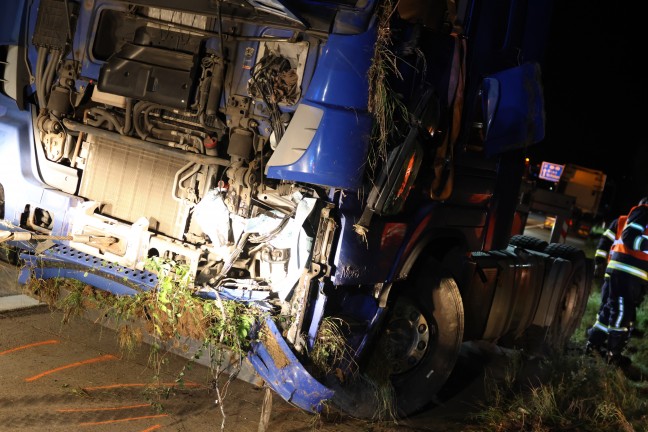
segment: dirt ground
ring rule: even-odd
[[[172,354],[167,355],[158,379],[148,363],[150,348],[143,345],[128,356],[121,356],[116,332],[80,318],[61,324],[62,313],[41,307],[0,314],[0,379],[4,387],[0,400],[0,431],[67,431],[82,427],[95,431],[145,431],[152,430],[197,431],[220,430],[223,418],[212,383],[213,377],[208,368],[197,364],[186,370],[187,360]],[[444,431],[459,430],[460,424],[451,414],[464,417],[461,408],[470,409],[468,401],[455,400],[407,421],[374,423],[334,414],[316,416],[293,407],[272,392],[272,406],[267,431],[295,432],[300,431]],[[233,380],[227,389],[224,399],[225,431],[258,432],[265,390],[241,380]],[[184,387],[175,383],[183,370]],[[173,390],[165,391],[166,386],[174,386]]]
[[[224,392],[223,405],[218,406],[213,373],[201,364],[190,364],[186,357],[166,353],[159,372],[153,369],[149,360],[152,351],[149,345],[143,344],[126,356],[119,346],[117,333],[111,329],[81,317],[77,317],[64,325],[61,311],[52,311],[43,305],[0,313],[0,378],[3,388],[0,398],[0,431],[68,431],[72,430],[105,431],[217,431],[221,430],[237,432],[259,432],[266,389],[235,378],[225,389],[221,378],[219,389]],[[291,405],[273,392],[269,392],[272,401],[266,431],[293,432],[309,431],[340,432],[417,431],[450,432],[463,430],[469,414],[476,411],[483,400],[485,376],[501,374],[508,362],[507,354],[496,347],[464,344],[458,364],[441,394],[438,405],[415,417],[397,422],[370,422],[335,413],[313,415]],[[0,273],[0,296],[15,294],[20,288],[15,282],[13,272],[2,266]]]

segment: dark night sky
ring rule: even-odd
[[[641,66],[645,50],[641,45],[643,40],[637,20],[633,19],[632,8],[598,0],[555,0],[550,39],[546,54],[543,75],[545,91],[546,131],[545,140],[532,147],[529,153],[533,164],[545,160],[557,163],[572,163],[607,172],[610,190],[614,190],[610,213],[628,210],[641,196],[648,195],[648,148],[645,135],[648,119],[645,108],[647,80]]]

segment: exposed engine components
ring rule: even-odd
[[[54,0],[45,0],[40,3],[37,20],[32,42],[38,49],[35,76],[36,91],[39,104],[41,110],[49,109],[55,111],[58,115],[67,112],[68,105],[70,99],[68,90],[62,86],[57,86],[54,90],[54,99],[51,103],[51,108],[49,103],[51,89],[60,63],[65,57],[71,45],[78,16],[78,4],[73,2]],[[68,29],[62,32],[61,29]],[[67,102],[65,101],[67,92]]]
[[[78,233],[88,229],[114,231],[116,226],[104,223],[109,217],[137,227],[138,239],[144,238],[148,229],[152,234],[149,256],[171,256],[191,261],[201,282],[220,289],[279,293],[284,302],[300,277],[312,246],[311,233],[302,233],[304,220],[315,206],[317,192],[286,182],[265,179],[264,165],[277,147],[268,145],[272,136],[278,143],[299,101],[310,46],[299,32],[276,29],[247,35],[249,28],[237,22],[230,23],[227,34],[208,32],[209,18],[188,13],[178,14],[144,6],[134,6],[127,12],[108,7],[98,20],[94,45],[89,49],[98,66],[89,77],[78,52],[70,56],[67,38],[58,36],[64,43],[38,45],[36,80],[40,110],[36,124],[46,159],[78,171],[80,177],[79,196],[97,205],[92,212],[76,217],[74,228]],[[116,259],[134,260],[123,244],[109,246]],[[191,258],[183,257],[184,249],[168,246],[175,242],[192,246]],[[52,2],[62,7],[64,0],[46,0],[40,4]]]
[[[64,147],[66,136],[63,132],[55,133],[50,133],[45,134],[42,139],[44,149],[46,153],[47,158],[52,161],[57,162],[63,158],[64,154]]]
[[[251,79],[248,84],[248,91],[251,96],[258,98],[264,98],[267,103],[293,105],[299,97],[299,93],[297,72],[288,59],[274,52],[270,51],[254,66]]]
[[[249,161],[253,146],[253,134],[251,131],[243,129],[234,129],[231,133],[227,152],[232,157],[240,158],[245,161]]]
[[[194,55],[155,47],[138,45],[133,43],[126,43],[119,52],[112,56],[102,69],[99,77],[98,86],[101,91],[161,104],[170,107],[184,109],[189,107],[192,95],[196,61]]]
[[[71,108],[71,93],[70,88],[59,85],[53,88],[50,94],[47,104],[47,108],[54,116],[59,117],[66,115]]]
[[[253,97],[262,99],[265,103],[269,110],[270,118],[274,133],[278,141],[286,130],[282,118],[282,113],[279,108],[279,103],[288,104],[294,100],[296,102],[299,96],[298,91],[296,73],[287,59],[274,53],[270,52],[265,56],[254,66],[251,79],[248,83],[248,93]]]
[[[48,160],[55,162],[59,162],[66,158],[71,158],[72,146],[73,137],[65,132],[60,122],[52,115],[42,114],[37,120],[37,125],[40,132],[40,138],[44,152]]]
[[[224,60],[215,56],[211,61],[209,83],[210,83],[207,101],[205,109],[205,114],[208,116],[212,116],[217,114],[221,100],[224,75]]]

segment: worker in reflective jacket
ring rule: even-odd
[[[617,238],[617,230],[619,218],[613,220],[606,230],[603,233],[597,245],[594,260],[595,264],[593,277],[597,279],[604,279],[601,288],[601,301],[599,309],[599,316],[603,311],[604,307],[606,306],[608,293],[609,277],[605,272],[610,256],[610,251],[612,246]],[[607,332],[597,332],[592,336],[591,326],[587,331],[588,339],[591,335],[597,343],[588,342],[586,349],[589,352],[595,349],[602,355],[607,355]]]
[[[612,246],[617,238],[617,230],[619,218],[614,219],[602,235],[598,243],[594,258],[595,264],[594,273],[594,277],[598,279],[606,276],[605,271],[609,258],[609,254]]]
[[[636,309],[642,302],[648,282],[648,197],[641,200],[637,206],[632,208],[628,215],[619,217],[605,272],[605,279],[600,310],[594,326],[588,330],[587,350],[606,351],[608,362],[622,366],[631,363],[622,353],[629,340],[636,318]],[[607,239],[611,240],[611,236],[607,235]]]

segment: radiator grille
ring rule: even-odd
[[[180,204],[172,198],[171,191],[175,174],[186,162],[182,160],[126,145],[119,142],[95,136],[91,138],[88,155],[80,189],[80,195],[88,199],[103,203],[100,213],[132,223],[144,215],[151,221],[151,228],[172,237],[181,238],[184,226],[184,219],[180,213],[182,209]]]

